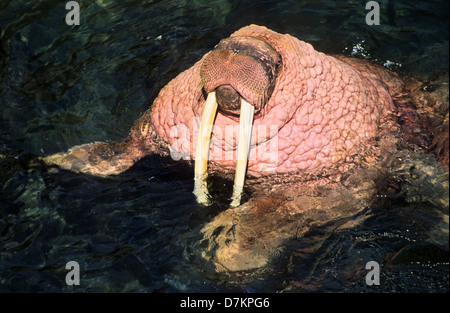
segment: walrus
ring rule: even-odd
[[[309,195],[316,193],[315,187],[327,185],[329,194],[337,195],[329,190],[346,175],[357,181],[352,171],[378,164],[396,152],[399,143],[406,135],[411,138],[425,136],[413,131],[404,136],[405,125],[420,123],[406,94],[404,81],[396,74],[378,65],[359,59],[329,55],[316,51],[311,45],[288,34],[281,34],[262,26],[251,25],[242,28],[220,42],[189,69],[179,74],[162,89],[150,108],[134,123],[128,136],[121,142],[95,142],[74,147],[66,152],[43,157],[45,163],[69,170],[99,176],[116,175],[128,169],[141,158],[153,153],[180,159],[195,161],[194,193],[199,203],[207,205],[211,200],[207,184],[208,172],[234,174],[234,185],[231,200],[231,207],[239,207],[246,178],[261,183],[258,188],[263,200],[259,202],[253,199],[236,210],[224,212],[225,220],[216,220],[204,231],[211,236],[220,225],[229,225],[223,239],[224,247],[237,238],[236,214],[245,212],[247,218],[275,213],[278,221],[284,213],[291,217],[300,212],[306,212],[303,205],[292,205],[292,200],[303,202],[298,186],[308,186]],[[233,252],[216,253],[222,267],[235,270],[257,267],[266,262],[266,255],[256,261],[247,261],[255,254],[240,253],[250,245],[247,241]],[[320,205],[336,207],[345,191],[334,202],[329,198]],[[268,198],[277,182],[283,192]],[[271,227],[269,233],[278,226],[267,220]],[[318,203],[309,198],[312,207],[318,207]],[[353,205],[361,199],[350,197]],[[363,176],[376,179],[365,171]],[[448,153],[444,154],[444,162],[448,162]],[[230,265],[236,257],[242,259]],[[260,231],[256,237],[266,236]],[[235,235],[230,239],[230,229]],[[283,236],[273,241],[279,242]]]

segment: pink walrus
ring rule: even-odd
[[[68,152],[45,157],[45,161],[69,170],[104,176],[119,173],[127,169],[139,159],[153,152],[168,153],[181,153],[199,163],[209,160],[209,168],[235,168],[240,137],[245,160],[238,170],[243,175],[256,176],[284,173],[299,174],[305,177],[336,171],[342,171],[360,162],[361,157],[373,150],[368,141],[374,139],[382,127],[392,122],[395,108],[392,99],[401,88],[401,81],[394,75],[356,59],[329,56],[314,50],[312,46],[289,35],[283,35],[260,26],[252,25],[241,29],[222,41],[193,66],[180,74],[162,89],[150,109],[137,120],[126,140],[120,143],[93,143],[75,147]],[[215,96],[217,109],[213,108],[208,117],[202,116],[213,124],[212,133],[206,133],[197,145],[198,125],[209,96]],[[240,121],[241,101],[251,111],[248,124],[243,133],[237,134]],[[201,185],[206,179],[205,164],[200,172],[196,171],[199,193],[208,192]],[[194,158],[201,148],[207,156]],[[208,159],[209,143],[212,148]]]
[[[138,160],[151,153],[157,153],[174,157],[195,160],[195,180],[194,193],[200,203],[207,203],[210,199],[206,182],[207,172],[229,173],[235,171],[232,206],[239,206],[245,178],[252,181],[256,187],[252,198],[237,209],[229,209],[219,214],[202,229],[216,269],[245,270],[263,266],[283,240],[300,235],[313,223],[324,223],[328,220],[350,215],[367,206],[376,188],[374,183],[389,155],[397,151],[396,145],[407,137],[419,137],[418,133],[406,134],[398,119],[405,125],[415,125],[418,116],[408,106],[411,100],[403,82],[397,75],[367,61],[337,56],[329,56],[315,50],[311,45],[286,34],[280,34],[261,26],[251,25],[237,31],[222,41],[199,61],[168,83],[161,91],[151,107],[135,123],[124,142],[96,142],[75,147],[65,153],[60,153],[43,158],[47,164],[54,164],[64,169],[104,176],[120,173],[128,169]],[[440,149],[448,163],[448,148]],[[211,256],[210,252],[204,252],[203,257]]]

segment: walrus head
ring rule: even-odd
[[[250,37],[237,36],[222,40],[205,58],[202,63],[200,70],[201,83],[207,95],[215,90],[218,106],[224,112],[239,115],[241,99],[243,99],[255,107],[256,112],[263,108],[268,101],[274,89],[279,67],[281,64],[281,57],[277,51],[264,41],[256,38]]]
[[[253,37],[237,36],[222,40],[203,60],[200,70],[201,87],[207,96],[200,126],[195,158],[195,186],[194,193],[200,203],[208,203],[208,194],[206,186],[207,164],[212,127],[218,107],[222,113],[240,116],[238,146],[236,170],[232,200],[232,206],[239,205],[244,183],[250,146],[250,140],[254,114],[259,112],[267,104],[274,89],[279,69],[282,62],[280,54],[265,41]]]

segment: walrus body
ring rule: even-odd
[[[135,123],[126,139],[119,143],[93,143],[75,147],[67,152],[45,157],[46,164],[55,164],[64,169],[102,176],[117,174],[126,170],[141,158],[151,153],[158,153],[178,159],[193,160],[201,144],[208,155],[198,176],[200,189],[206,190],[206,163],[209,159],[209,171],[228,173],[236,167],[251,179],[263,179],[253,199],[239,208],[226,211],[205,227],[204,232],[219,268],[235,271],[263,266],[275,247],[294,233],[300,235],[298,221],[294,217],[313,210],[326,212],[325,216],[339,216],[352,213],[367,205],[376,188],[374,182],[388,157],[398,151],[397,147],[405,126],[398,121],[404,115],[409,115],[407,126],[416,123],[417,118],[409,104],[403,81],[396,74],[362,60],[326,55],[317,51],[310,45],[291,36],[277,33],[264,27],[252,25],[239,30],[223,41],[190,68],[177,76],[162,89],[151,107]],[[205,131],[201,125],[205,118],[205,107],[210,104],[213,108],[210,119],[215,125],[206,133],[204,145],[197,133]],[[251,110],[250,131],[245,134],[240,129],[245,102]],[[244,166],[239,167],[239,150],[247,141],[248,147]],[[272,221],[279,221],[280,229]],[[255,219],[266,220],[255,224]]]
[[[281,58],[281,66],[269,98],[255,115],[248,166],[248,175],[301,172],[307,174],[318,174],[325,170],[353,165],[360,156],[371,150],[367,142],[375,138],[381,127],[394,120],[395,109],[393,100],[402,89],[402,82],[396,75],[373,65],[350,59],[338,58],[315,51],[312,46],[289,35],[282,35],[263,27],[251,25],[236,32],[229,38],[248,37],[260,39],[278,52]],[[85,154],[76,149],[67,154],[54,155],[45,159],[50,163],[55,163],[64,168],[103,176],[120,173],[140,158],[152,152],[169,152],[185,159],[194,159],[197,129],[206,99],[204,94],[212,90],[201,92],[202,86],[214,86],[214,77],[208,77],[206,83],[201,75],[201,68],[205,61],[214,62],[209,59],[213,50],[192,67],[179,75],[163,88],[151,107],[135,124],[128,138],[124,143],[106,145],[99,143],[84,148],[98,150]],[[210,165],[233,169],[236,163],[235,151],[237,147],[236,132],[232,127],[240,124],[237,116],[223,113],[219,108],[211,138]]]

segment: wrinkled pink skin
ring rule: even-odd
[[[260,124],[267,128],[267,132],[252,131],[252,151],[248,166],[249,175],[254,175],[263,170],[265,174],[297,171],[314,174],[321,171],[325,168],[336,167],[347,162],[352,162],[354,156],[365,152],[368,139],[373,138],[387,119],[391,119],[394,107],[390,92],[401,87],[400,81],[392,74],[387,81],[383,81],[384,77],[378,76],[380,70],[355,60],[347,59],[343,61],[316,51],[312,46],[289,35],[282,35],[262,27],[251,25],[236,32],[231,36],[252,36],[266,41],[281,54],[283,62],[272,96],[266,106],[260,114],[255,116],[254,131]],[[186,125],[189,129],[190,145],[184,145],[185,152],[190,153],[191,160],[195,152],[196,128],[204,106],[204,97],[198,102],[195,97],[199,82],[199,71],[201,60],[191,68],[179,75],[161,90],[151,109],[150,119],[157,136],[170,147],[182,152],[179,138],[174,135],[173,126],[178,125]],[[215,121],[212,139],[213,151],[210,156],[212,161],[230,169],[235,168],[235,155],[232,160],[225,157],[227,151],[236,150],[236,138],[225,138],[225,125],[238,125],[239,119],[222,114],[220,110]],[[270,148],[269,125],[275,125],[278,132],[278,153],[276,166],[268,159],[268,155],[263,153],[255,153],[262,142],[266,144],[265,150]]]
[[[373,142],[369,143],[382,130],[395,128],[393,99],[402,89],[402,82],[396,75],[362,60],[329,56],[314,50],[312,46],[289,35],[282,35],[263,27],[252,25],[241,29],[230,36],[250,36],[264,40],[282,56],[282,63],[271,98],[264,108],[255,114],[247,176],[264,176],[277,173],[298,173],[303,176],[343,172],[357,164],[364,158],[374,156]],[[60,153],[43,158],[49,164],[55,164],[62,168],[102,176],[120,173],[132,166],[137,160],[151,153],[184,153],[183,159],[193,159],[199,122],[205,102],[204,96],[199,92],[200,80],[199,72],[202,59],[189,69],[180,74],[162,89],[151,107],[134,124],[127,139],[120,143],[93,143],[74,147],[66,153]],[[235,169],[236,136],[228,136],[226,128],[235,126],[234,131],[238,130],[239,118],[223,115],[219,109],[214,125],[211,146],[209,170]]]

